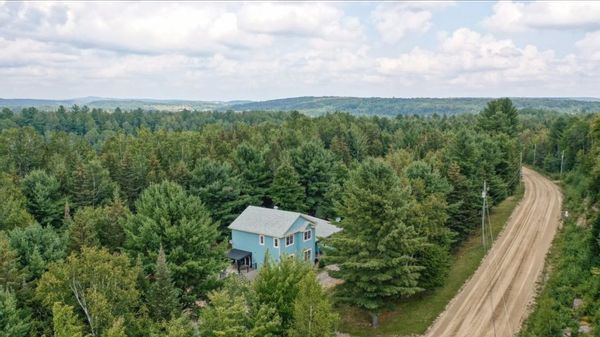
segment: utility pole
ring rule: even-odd
[[[536,151],[537,145],[538,144],[534,143],[534,149],[533,162],[533,166],[537,165],[536,164]]]
[[[519,177],[518,178],[520,183],[522,176],[522,171],[523,155],[523,151],[521,151],[520,154],[520,160],[519,164],[518,173]]]
[[[561,153],[561,157],[560,172],[560,176],[562,180],[563,167],[564,161],[564,151],[565,153],[564,149]]]
[[[486,207],[487,187],[487,183],[485,180],[484,183],[482,194],[482,214],[481,225],[482,243],[484,251],[486,250],[485,233],[485,223]]]

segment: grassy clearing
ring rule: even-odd
[[[443,310],[449,301],[453,298],[464,283],[475,271],[484,255],[479,229],[477,230],[463,244],[454,255],[450,271],[444,286],[416,297],[396,303],[394,310],[380,315],[381,327],[374,331],[370,326],[370,318],[366,312],[352,307],[343,305],[338,307],[341,318],[339,330],[354,336],[406,336],[423,333]],[[522,185],[515,195],[508,198],[494,208],[491,213],[491,221],[494,235],[497,236],[504,226],[513,210],[521,199],[523,194]]]

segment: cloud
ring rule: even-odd
[[[466,28],[459,28],[450,35],[441,38],[435,51],[417,48],[393,58],[387,57],[377,59],[379,73],[386,76],[395,77],[406,77],[418,79],[432,80],[452,85],[459,84],[468,87],[514,83],[539,82],[558,78],[565,75],[574,76],[580,69],[572,57],[558,58],[552,50],[540,50],[532,45],[517,47],[511,39],[497,39],[491,35],[484,35]]]
[[[520,32],[535,29],[574,29],[587,30],[600,28],[600,3],[596,2],[575,2],[554,1],[522,3],[499,1],[493,6],[493,15],[484,19],[482,22],[485,27],[494,31],[515,32]]]
[[[396,43],[405,37],[408,33],[425,33],[433,26],[432,19],[432,11],[453,4],[449,2],[444,3],[426,2],[407,2],[403,3],[384,3],[377,6],[371,14],[371,20],[385,43],[392,44]]]

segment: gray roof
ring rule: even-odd
[[[302,217],[315,225],[316,231],[316,236],[322,238],[327,237],[336,232],[340,231],[341,229],[329,223],[328,221],[307,215],[301,213],[253,206],[249,206],[229,225],[229,229],[236,230],[265,235],[278,238],[284,237],[290,228],[299,217]]]

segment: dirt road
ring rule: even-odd
[[[498,238],[490,251],[472,277],[425,334],[428,337],[505,337],[512,336],[518,332],[522,322],[526,316],[528,304],[532,299],[535,292],[535,284],[543,268],[545,258],[560,221],[562,196],[558,187],[550,181],[534,171],[524,168],[525,193],[521,202],[513,212],[503,232]]]

